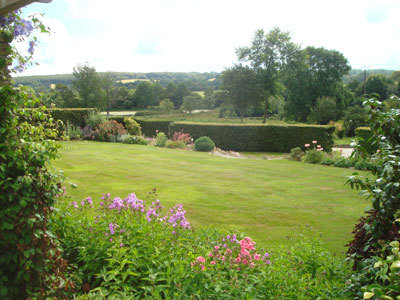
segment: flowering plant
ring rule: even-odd
[[[1,28],[0,33],[2,37],[6,42],[10,42],[14,40],[14,43],[25,45],[25,51],[21,52],[21,47],[12,47],[10,50],[10,59],[15,61],[12,70],[14,72],[21,72],[30,64],[32,64],[32,57],[34,53],[35,47],[38,43],[38,39],[34,34],[34,32],[38,31],[42,33],[50,33],[50,28],[45,26],[40,19],[40,15],[32,15],[25,19],[21,17],[21,11],[17,10],[4,16],[0,16],[0,26]],[[0,65],[3,67],[6,61],[0,61]]]

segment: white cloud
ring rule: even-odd
[[[235,49],[240,46],[250,45],[255,29],[264,28],[267,32],[275,26],[292,33],[293,40],[304,47],[310,45],[338,50],[348,58],[352,66],[357,68],[362,66],[394,68],[400,69],[400,65],[393,66],[389,64],[400,60],[395,58],[400,51],[400,26],[398,20],[400,13],[400,3],[396,1],[380,1],[376,0],[356,1],[323,1],[311,0],[307,1],[283,0],[279,1],[251,0],[246,2],[237,0],[152,0],[144,1],[122,0],[107,1],[103,0],[57,0],[50,4],[56,9],[57,2],[66,1],[68,9],[60,13],[65,14],[64,23],[57,19],[59,15],[48,15],[45,21],[56,33],[49,38],[44,38],[37,57],[41,67],[30,70],[28,74],[43,73],[70,73],[77,63],[88,61],[99,71],[107,70],[140,72],[157,71],[220,71],[229,66],[236,60]],[[86,22],[91,22],[92,26],[85,26]],[[80,24],[81,28],[76,28],[75,24]],[[92,27],[99,23],[98,29]]]

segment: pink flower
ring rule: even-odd
[[[249,266],[251,267],[249,268],[254,268],[255,265],[253,261],[252,264],[251,262]]]
[[[215,265],[217,263],[214,261],[209,262],[213,265]]]
[[[122,243],[120,243],[120,247],[123,247],[124,244]]]
[[[260,254],[256,254],[255,253],[254,258],[256,261],[260,260],[261,256]]]
[[[212,257],[214,255],[210,252],[208,255],[208,257]]]
[[[312,141],[313,144],[317,144],[317,141]]]
[[[266,264],[271,264],[270,260],[266,260]]]
[[[305,144],[305,147],[310,147],[310,144]]]
[[[225,255],[228,255],[232,253],[231,249],[228,248],[225,253]]]
[[[75,201],[71,203],[73,204],[72,205],[76,208],[78,208],[77,202]]]
[[[319,145],[317,145],[317,148],[321,148],[321,146]]]
[[[218,246],[213,247],[216,249],[214,250],[217,250],[221,247]]]
[[[203,266],[205,265],[201,266],[201,271],[204,271],[205,270],[205,266]]]
[[[201,263],[205,263],[205,258],[201,256],[200,256],[196,258],[197,261]]]
[[[242,262],[243,264],[247,264],[249,262],[245,259],[243,259]]]
[[[241,260],[240,257],[238,257],[235,259],[236,263],[240,263]]]
[[[226,260],[225,256],[222,256],[221,260],[224,261]]]

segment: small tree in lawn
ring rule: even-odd
[[[170,99],[166,98],[160,102],[159,107],[161,111],[167,113],[168,117],[170,114],[174,109],[174,105],[172,101]]]
[[[183,103],[180,110],[187,111],[191,114],[193,110],[200,109],[202,104],[201,101],[202,99],[200,95],[196,94],[190,94],[192,95],[185,96],[183,99]]]

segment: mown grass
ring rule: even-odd
[[[69,181],[78,184],[78,189],[67,189],[74,200],[79,200],[90,195],[96,202],[103,193],[109,192],[114,196],[124,197],[134,191],[139,198],[146,199],[146,195],[156,187],[159,198],[167,208],[181,202],[187,211],[188,220],[196,227],[203,226],[214,226],[221,229],[235,229],[245,233],[267,249],[273,249],[279,244],[288,242],[286,236],[296,236],[303,226],[309,225],[322,234],[322,239],[330,251],[340,253],[345,250],[344,246],[351,237],[351,231],[357,219],[361,216],[364,209],[369,204],[345,184],[346,176],[351,174],[352,170],[306,164],[287,160],[263,160],[249,159],[243,160],[219,157],[208,154],[184,150],[167,149],[147,146],[80,141],[82,142],[64,142],[61,159],[53,163],[56,167],[65,171]]]

